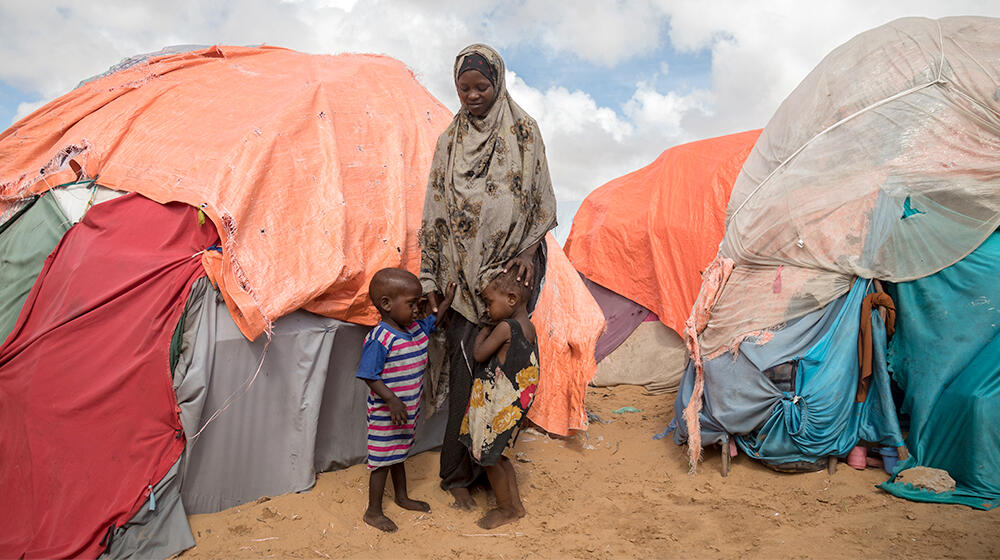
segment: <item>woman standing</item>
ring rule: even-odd
[[[482,472],[458,437],[470,395],[474,364],[472,347],[479,327],[490,323],[481,293],[500,272],[515,270],[518,279],[531,288],[528,310],[535,308],[545,268],[544,234],[556,226],[556,207],[545,152],[537,123],[509,97],[505,84],[505,64],[497,52],[486,45],[477,44],[464,48],[456,58],[453,75],[462,107],[437,142],[426,195],[421,234],[422,257],[420,280],[435,313],[442,288],[452,282],[457,284],[445,346],[445,367],[449,368],[448,420],[441,455],[441,486],[452,492],[457,506],[470,509],[475,505],[467,489]]]

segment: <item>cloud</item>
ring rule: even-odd
[[[831,50],[862,32],[905,16],[943,17],[951,15],[985,15],[1000,16],[1000,4],[966,0],[947,2],[919,0],[902,3],[855,0],[805,4],[791,0],[772,0],[766,3],[729,0],[696,3],[661,0],[658,4],[670,22],[668,36],[673,47],[683,52],[710,50],[712,60],[712,111],[710,115],[691,114],[683,124],[685,130],[698,137],[707,137],[764,126],[776,109],[798,84]]]
[[[558,199],[570,209],[602,183],[648,164],[662,151],[678,143],[764,126],[782,100],[830,50],[861,32],[904,15],[942,16],[961,13],[1000,15],[1000,5],[965,0],[894,3],[848,0],[808,5],[790,0],[687,2],[668,0],[582,0],[575,2],[468,0],[464,2],[408,0],[246,0],[217,3],[182,0],[175,2],[68,2],[61,7],[39,2],[9,2],[0,6],[0,81],[47,100],[71,90],[81,79],[100,73],[123,58],[177,44],[272,44],[312,53],[369,52],[388,54],[405,62],[429,90],[454,112],[458,107],[451,76],[454,55],[468,43],[486,42],[503,49],[535,50],[556,65],[562,53],[602,68],[610,80],[622,81],[615,69],[624,62],[656,52],[710,53],[710,87],[665,89],[654,87],[672,80],[656,79],[682,67],[672,59],[655,62],[642,82],[634,83],[631,97],[620,106],[601,106],[590,92],[558,86],[542,89],[524,82],[513,67],[509,82],[512,96],[540,122]],[[22,117],[39,105],[21,102],[16,113]]]
[[[577,0],[571,3],[531,2],[514,3],[507,9],[498,7],[492,15],[492,24],[497,37],[509,37],[505,44],[531,43],[540,42],[555,53],[571,53],[586,61],[610,67],[631,57],[657,49],[666,21],[661,10],[649,0],[629,0],[610,2],[603,0]]]
[[[696,91],[684,96],[674,92],[661,93],[644,83],[638,83],[632,97],[624,106],[624,116],[607,107],[600,107],[587,92],[556,87],[541,91],[529,86],[513,73],[508,73],[508,87],[512,97],[538,121],[546,146],[551,175],[558,199],[567,201],[582,200],[591,190],[614,178],[648,164],[667,147],[688,140],[680,124],[687,113],[706,111],[706,92]]]
[[[41,100],[33,102],[22,102],[18,104],[12,122],[15,122],[23,118],[48,103],[48,100]]]

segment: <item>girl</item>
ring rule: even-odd
[[[459,439],[470,451],[476,462],[484,467],[496,497],[497,507],[487,512],[478,523],[482,528],[491,529],[522,518],[526,514],[519,495],[513,463],[509,459],[524,418],[532,403],[539,379],[538,354],[535,329],[530,321],[527,306],[531,291],[513,270],[502,273],[488,284],[482,295],[490,318],[497,325],[479,330],[473,345],[473,360],[486,365],[475,369],[468,410],[460,428]]]

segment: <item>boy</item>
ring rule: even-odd
[[[397,525],[382,513],[382,500],[387,477],[391,472],[396,505],[408,510],[430,512],[427,502],[410,499],[407,494],[404,462],[412,445],[416,423],[419,416],[423,374],[428,362],[427,354],[428,334],[433,331],[436,321],[435,314],[417,321],[422,293],[421,285],[414,275],[402,269],[386,268],[377,272],[369,283],[369,296],[381,315],[381,321],[366,337],[357,376],[365,381],[370,390],[367,401],[368,439],[368,466],[371,471],[368,507],[364,515],[364,522],[385,532],[397,531]],[[446,313],[454,297],[455,287],[452,283],[438,307],[439,315]]]

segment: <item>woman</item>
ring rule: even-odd
[[[421,234],[422,257],[420,280],[433,310],[437,310],[441,289],[454,281],[457,285],[445,342],[445,368],[449,370],[448,421],[441,453],[441,485],[455,496],[455,505],[469,510],[475,505],[467,489],[482,473],[457,437],[469,401],[472,379],[472,345],[479,327],[489,322],[481,292],[502,271],[515,270],[519,280],[532,288],[528,310],[535,306],[545,268],[544,234],[556,226],[556,208],[544,148],[536,122],[510,98],[505,86],[505,65],[496,50],[478,43],[464,48],[456,58],[453,75],[462,107],[437,142],[426,195]]]

